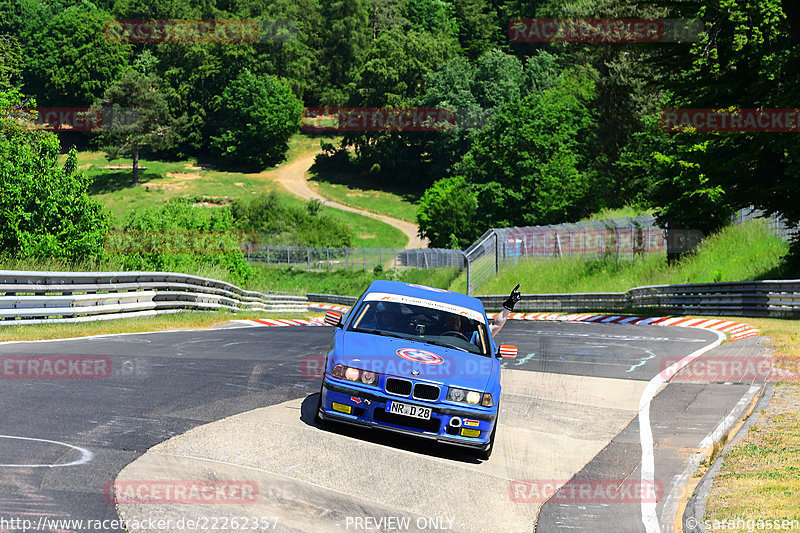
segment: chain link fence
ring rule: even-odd
[[[465,251],[467,262],[467,294],[473,294],[485,281],[499,274],[501,266],[515,263],[521,258],[544,258],[568,256],[590,258],[613,258],[618,261],[633,260],[646,254],[679,254],[693,250],[703,238],[703,233],[697,230],[665,230],[658,226],[655,216],[650,215],[616,218],[568,224],[490,229]],[[791,226],[779,215],[765,216],[763,212],[752,208],[740,210],[731,220],[736,224],[755,219],[764,220],[770,230],[785,241],[795,238],[800,232],[800,226]]]
[[[449,267],[465,268],[465,255],[461,250],[439,249],[352,248],[308,247],[269,245],[243,245],[243,251],[249,262],[262,262],[267,264],[289,268],[320,271],[333,270],[363,271],[372,270],[379,265],[385,270],[398,267],[406,267],[426,269]]]
[[[800,225],[790,226],[784,217],[776,214],[766,215],[764,212],[753,207],[741,210],[733,216],[733,222],[737,224],[743,223],[755,219],[760,219],[764,221],[769,229],[777,236],[787,242],[797,237],[800,232]]]
[[[320,271],[333,270],[372,270],[379,265],[385,270],[400,267],[428,269],[447,267],[466,269],[467,293],[472,295],[485,281],[499,274],[502,265],[516,264],[521,258],[581,257],[590,259],[609,258],[619,261],[632,261],[647,254],[669,254],[690,251],[702,240],[703,234],[696,230],[672,230],[668,232],[658,226],[653,215],[641,215],[636,217],[624,217],[565,224],[524,227],[494,228],[489,230],[465,251],[433,248],[421,249],[304,247],[271,245],[243,245],[243,250],[249,261],[291,268]],[[733,218],[733,223],[742,223],[756,218],[763,219],[774,233],[786,241],[798,235],[798,227],[789,226],[783,218],[775,215],[767,217],[760,211],[750,208],[738,212]]]
[[[502,264],[514,264],[521,258],[543,258],[573,256],[595,259],[605,257],[632,261],[638,256],[675,250],[690,249],[702,239],[702,233],[695,231],[671,232],[669,240],[662,228],[658,227],[652,214],[634,217],[625,217],[566,224],[524,227],[496,228],[489,230],[464,252],[468,260],[467,289],[468,294],[472,293],[491,277],[497,275]]]

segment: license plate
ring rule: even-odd
[[[431,417],[431,408],[418,406],[394,401],[389,401],[386,406],[386,410],[387,412],[420,419],[429,420]]]

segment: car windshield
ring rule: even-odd
[[[359,332],[378,334],[416,340],[487,356],[490,354],[487,329],[482,321],[456,313],[421,305],[387,301],[365,301],[358,309],[349,330]]]

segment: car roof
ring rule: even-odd
[[[459,306],[477,311],[481,313],[485,312],[481,301],[476,298],[459,293],[432,287],[410,283],[396,281],[382,280],[376,280],[371,283],[366,292],[382,292],[407,296],[437,301]]]

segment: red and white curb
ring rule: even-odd
[[[729,334],[732,341],[740,340],[749,337],[760,336],[760,330],[749,324],[710,318],[684,317],[646,317],[590,314],[574,314],[564,315],[556,313],[511,313],[508,318],[512,320],[582,322],[597,323],[641,325],[660,326],[678,326],[714,330]],[[487,314],[488,318],[493,318],[495,314]]]
[[[590,314],[528,313],[510,313],[509,320],[578,322],[662,326],[678,326],[714,330],[730,335],[732,341],[740,340],[751,337],[760,336],[760,330],[749,324],[712,318],[682,317],[648,317]],[[254,326],[324,326],[324,317],[313,317],[309,319],[260,319],[238,320],[233,322],[244,323]],[[350,307],[338,305],[315,303],[309,303],[309,310],[317,310],[346,312]],[[495,314],[488,313],[486,317],[493,319]]]
[[[235,320],[231,322],[253,326],[271,327],[294,326],[324,326],[324,317],[312,317],[309,319],[255,319]]]
[[[336,305],[332,304],[316,303],[309,303],[308,306],[309,309],[318,310],[323,310],[328,311],[330,310],[343,312],[347,312],[350,308],[349,306]]]

